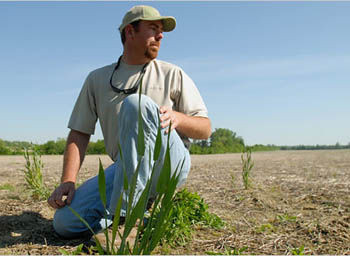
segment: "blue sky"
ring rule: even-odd
[[[122,52],[122,47],[117,29],[126,11],[136,4],[148,4],[158,8],[161,14],[176,16],[177,26],[173,32],[165,33],[160,53],[158,58],[181,66],[196,83],[207,105],[213,128],[227,128],[242,136],[247,144],[272,144],[281,145],[350,143],[350,2],[137,2],[0,2],[0,83],[1,91],[0,112],[2,119],[0,127],[0,138],[7,140],[22,140],[40,143],[68,136],[67,124],[75,101],[85,78],[91,70],[115,62]],[[102,135],[98,126],[92,140],[102,139]]]

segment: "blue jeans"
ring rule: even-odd
[[[151,193],[151,197],[155,197],[156,193],[156,185],[165,155],[168,135],[164,133],[166,129],[162,129],[162,143],[160,156],[157,163],[153,163],[153,153],[158,127],[158,117],[159,109],[156,103],[147,96],[141,95],[141,109],[143,120],[143,126],[145,137],[145,153],[141,163],[139,174],[136,187],[134,202],[137,202],[148,180],[151,176],[150,161],[149,157],[151,157],[151,163],[156,165],[155,177],[152,181]],[[137,151],[138,117],[139,99],[139,95],[135,94],[125,98],[122,104],[118,118],[118,135],[123,155],[127,176],[130,183],[139,160]],[[88,180],[77,189],[71,203],[70,207],[77,211],[80,216],[85,219],[95,232],[97,232],[106,227],[104,216],[104,208],[101,201],[98,188],[98,177],[96,176]],[[111,216],[113,215],[119,198],[122,192],[124,179],[122,162],[118,153],[117,161],[105,169],[107,204],[107,209]],[[54,228],[59,235],[68,238],[78,237],[89,233],[88,229],[66,206],[57,210],[54,216],[53,224]],[[185,147],[177,132],[173,130],[170,135],[170,150],[172,174],[176,171],[176,167],[184,160],[184,164],[182,169],[178,171],[180,175],[178,186],[181,186],[185,181],[188,175],[190,168],[190,157],[189,152]],[[127,196],[123,192],[123,201],[121,215],[125,215]],[[109,218],[107,226],[113,223]]]

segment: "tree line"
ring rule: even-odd
[[[237,136],[237,134],[229,129],[221,128],[217,128],[212,134],[208,140],[194,140],[191,146],[190,151],[191,154],[209,154],[232,153],[240,153],[248,146],[244,144],[244,140],[241,136]],[[266,151],[279,150],[279,147],[274,145],[265,145],[258,144],[249,147],[251,151]]]
[[[217,128],[208,140],[194,140],[191,146],[190,151],[191,154],[208,154],[231,153],[240,153],[248,146],[244,144],[244,139],[229,129],[221,128]],[[34,150],[43,155],[60,155],[64,153],[66,143],[66,139],[62,138],[58,138],[56,141],[50,140],[43,144],[34,144],[29,142],[17,141],[11,141],[0,140],[0,155],[12,155],[23,154],[24,149]],[[350,143],[347,145],[341,145],[337,143],[334,145],[311,145],[283,146],[257,144],[249,147],[252,152],[259,151],[288,150],[310,150],[333,149],[350,149]],[[87,149],[87,154],[106,154],[105,146],[103,140],[98,140],[95,142],[89,142]]]
[[[62,138],[58,138],[56,141],[52,140],[48,141],[43,144],[34,144],[29,142],[17,141],[10,141],[0,140],[0,155],[20,155],[24,153],[24,149],[28,149],[30,151],[35,151],[43,155],[61,155],[64,153],[66,144],[66,139]],[[95,142],[89,142],[87,149],[87,154],[106,154],[104,142],[103,140],[98,140]]]
[[[341,149],[350,149],[350,143],[347,144],[349,145],[339,145],[341,144],[337,142],[335,145],[305,145],[287,146],[280,146],[280,150],[324,150]]]

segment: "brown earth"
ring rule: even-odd
[[[185,186],[192,192],[197,192],[209,205],[209,211],[218,214],[226,223],[225,229],[219,230],[197,228],[190,243],[186,247],[172,248],[162,252],[169,254],[204,254],[209,251],[225,253],[229,250],[246,248],[242,254],[292,254],[293,250],[304,247],[304,254],[350,254],[350,150],[327,150],[323,151],[281,151],[252,153],[255,165],[252,171],[252,188],[245,190],[242,182],[240,154],[232,154],[192,156],[192,169]],[[84,240],[64,240],[56,236],[52,226],[52,219],[54,212],[45,201],[38,202],[33,200],[26,189],[23,172],[24,166],[24,156],[0,156],[0,254],[60,254],[59,248],[72,252]],[[45,166],[43,172],[45,183],[52,188],[59,182],[62,165],[62,156],[43,156],[42,160]],[[99,157],[107,167],[112,161],[106,156],[87,156],[80,172],[79,183],[92,176],[97,174]]]

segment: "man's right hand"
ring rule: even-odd
[[[65,182],[61,184],[60,185],[60,186],[56,188],[49,198],[48,200],[48,204],[52,207],[56,209],[64,207],[66,205],[70,205],[74,195],[75,191],[75,183],[71,182]],[[63,198],[64,196],[68,196],[67,197],[64,201]]]

